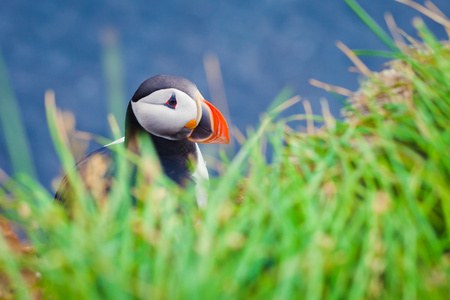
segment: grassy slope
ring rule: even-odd
[[[248,140],[238,155],[227,164],[227,173],[212,182],[209,206],[200,212],[195,204],[193,190],[181,191],[162,178],[151,178],[150,184],[143,174],[156,171],[152,163],[141,169],[141,184],[131,190],[138,201],[136,208],[131,208],[127,185],[117,185],[108,204],[97,210],[81,188],[73,219],[69,220],[61,208],[51,204],[52,196],[31,180],[20,176],[6,182],[0,192],[0,203],[9,218],[20,221],[35,247],[35,255],[13,254],[0,236],[0,267],[11,280],[14,297],[27,299],[34,290],[54,299],[126,299],[155,297],[159,299],[290,299],[446,299],[450,291],[450,234],[450,158],[450,49],[436,40],[418,23],[425,44],[396,55],[402,59],[392,64],[390,70],[371,74],[351,100],[345,123],[326,117],[322,129],[309,134],[292,132],[286,124],[290,118],[275,121],[276,109],[267,114],[260,127]],[[49,104],[49,118],[57,146],[66,167],[72,164],[52,122],[53,107]],[[272,163],[268,166],[263,152],[267,140],[273,147]],[[23,280],[19,273],[24,268],[38,273],[37,278]],[[0,298],[7,295],[4,284],[0,288]],[[125,167],[118,176],[127,176]]]

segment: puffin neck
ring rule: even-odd
[[[154,135],[146,131],[138,122],[132,110],[130,102],[127,109],[125,127],[125,146],[132,151],[137,153],[139,152],[137,140],[140,135],[148,135],[152,142],[159,158],[162,167],[166,175],[178,184],[184,186],[188,181],[192,179],[189,165],[192,160],[196,161],[197,155],[196,144],[186,139],[180,140],[171,140]]]

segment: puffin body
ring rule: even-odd
[[[215,143],[228,144],[229,140],[228,126],[223,116],[216,108],[206,101],[192,82],[183,77],[168,75],[158,75],[145,80],[135,92],[128,105],[125,124],[125,137],[95,151],[84,158],[77,165],[77,170],[80,174],[88,190],[96,196],[96,186],[90,186],[93,182],[90,177],[100,177],[103,182],[103,188],[97,189],[100,194],[107,194],[110,187],[115,168],[112,147],[126,147],[132,151],[139,153],[138,138],[142,135],[148,135],[153,144],[165,175],[177,184],[184,187],[188,182],[192,181],[196,183],[197,204],[203,207],[208,199],[204,187],[208,180],[208,174],[205,163],[197,143]],[[64,178],[55,196],[56,200],[65,201],[69,187],[67,178]],[[195,164],[193,173],[190,166],[193,160]]]

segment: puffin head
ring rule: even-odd
[[[145,80],[137,89],[130,102],[127,114],[128,123],[135,121],[146,131],[156,136],[171,140],[178,140],[187,139],[193,142],[202,143],[210,143],[229,144],[229,135],[227,123],[221,113],[212,105],[204,99],[194,83],[185,78],[171,75],[158,75]]]

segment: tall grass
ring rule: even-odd
[[[117,33],[112,29],[107,29],[102,33],[103,47],[103,66],[106,82],[106,90],[108,93],[107,109],[118,121],[120,130],[124,133],[124,128],[125,118],[123,112],[126,107],[126,97],[124,91],[124,85],[123,74],[124,72],[122,64],[120,47],[118,41]]]
[[[64,208],[52,203],[53,196],[32,180],[18,176],[16,180],[8,180],[0,190],[0,203],[6,217],[22,225],[34,247],[34,253],[25,255],[12,252],[0,234],[0,268],[9,280],[0,285],[0,297],[70,299],[430,299],[447,299],[450,292],[450,226],[450,133],[450,49],[447,43],[437,41],[421,21],[415,21],[423,41],[404,51],[392,53],[399,58],[388,70],[377,73],[369,72],[359,91],[353,94],[346,109],[347,120],[342,122],[334,120],[323,102],[323,116],[291,116],[283,119],[277,118],[279,112],[295,102],[296,98],[272,106],[255,132],[250,134],[238,154],[231,160],[223,159],[227,172],[211,181],[209,204],[204,210],[197,209],[194,188],[180,189],[162,176],[151,150],[139,158],[123,151],[118,152],[119,170],[107,204],[98,204],[84,189],[76,175],[71,180],[79,193],[70,218]],[[56,127],[54,105],[50,97],[47,103],[49,124],[59,155],[67,170],[73,162]],[[324,122],[323,128],[309,128],[308,133],[298,133],[289,128],[289,122],[298,118]],[[126,179],[129,175],[128,160],[138,166],[136,186],[130,187]],[[266,142],[272,146],[271,164],[266,163]],[[151,149],[147,141],[142,141],[144,149]]]
[[[5,142],[14,172],[25,173],[32,177],[36,175],[35,169],[22,120],[22,115],[20,114],[18,104],[13,90],[10,83],[9,76],[1,51],[0,52],[0,120],[3,130],[5,138]]]

